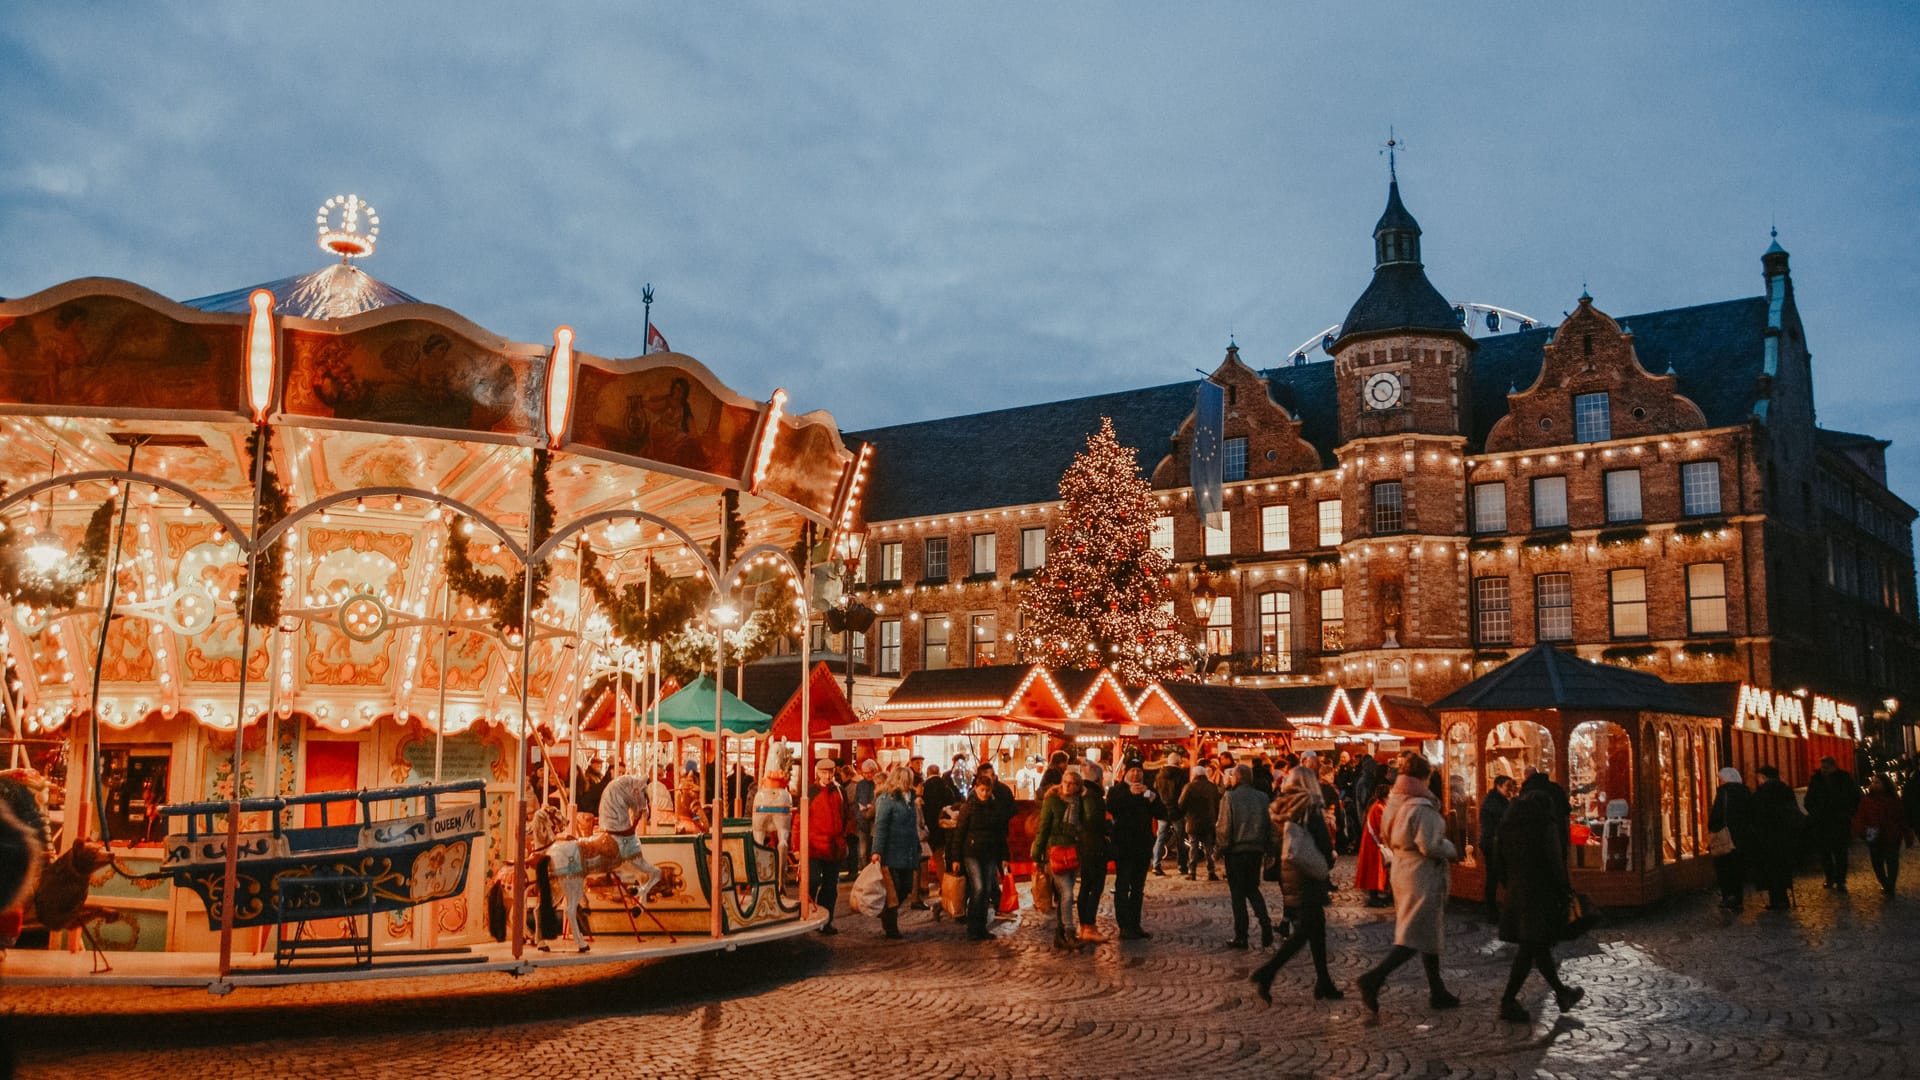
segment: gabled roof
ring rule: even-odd
[[[1162,714],[1200,731],[1288,734],[1294,730],[1285,713],[1260,689],[1184,682],[1161,682],[1144,691],[1135,705],[1143,723],[1163,724]]]
[[[800,738],[801,688],[800,669],[795,657],[769,658],[746,665],[742,699],[754,708],[773,715],[772,734],[777,738],[796,740]],[[849,705],[841,681],[825,661],[816,661],[809,672],[809,734],[816,738],[824,737],[833,725],[853,723],[858,720]]]
[[[1658,376],[1672,369],[1677,377],[1676,390],[1700,407],[1710,427],[1736,426],[1747,421],[1760,394],[1768,302],[1763,296],[1621,317],[1616,320],[1632,333],[1635,351],[1643,368]],[[1483,446],[1493,424],[1507,413],[1507,393],[1529,389],[1541,371],[1544,346],[1553,332],[1550,327],[1480,338],[1473,358],[1471,446]]]
[[[1138,449],[1142,473],[1148,475],[1169,450],[1170,440],[1192,411],[1195,381],[1185,382],[849,433],[847,438],[875,444],[874,472],[865,514],[870,521],[884,521],[1057,501],[1059,478],[1104,416],[1112,417],[1121,443]],[[1658,375],[1673,367],[1679,392],[1700,406],[1712,428],[1746,423],[1759,396],[1767,316],[1765,296],[1622,317],[1644,368]],[[1481,337],[1472,359],[1472,448],[1482,447],[1493,424],[1507,413],[1507,392],[1529,388],[1540,372],[1549,328]],[[1331,464],[1339,436],[1333,365],[1325,362],[1278,367],[1264,372],[1271,397],[1303,424],[1300,433]],[[1448,307],[1448,327],[1458,328]]]
[[[1436,711],[1463,709],[1492,711],[1499,710],[1566,709],[1653,712],[1710,717],[1723,715],[1694,692],[1672,685],[1655,675],[1588,661],[1548,644],[1537,645],[1433,704]]]
[[[1060,723],[1071,717],[1071,703],[1046,669],[1035,666],[1004,666],[911,671],[876,712],[876,719],[885,722],[941,719],[967,715],[1000,715]]]

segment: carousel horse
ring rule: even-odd
[[[775,849],[778,856],[777,865],[784,866],[791,853],[791,835],[794,800],[789,787],[793,751],[784,744],[776,744],[770,750],[755,792],[751,828],[754,839],[763,846]]]
[[[111,863],[111,856],[104,846],[94,841],[82,841],[47,865],[32,899],[31,912],[36,923],[51,933],[78,929],[93,952],[94,972],[111,971],[95,931],[100,923],[123,921],[123,913],[87,902],[93,875]]]
[[[551,876],[558,878],[565,903],[565,931],[581,953],[590,948],[584,929],[583,912],[587,876],[604,873],[611,874],[624,866],[631,866],[639,878],[632,900],[641,908],[660,877],[659,869],[644,858],[637,829],[647,815],[646,781],[635,774],[623,774],[608,783],[599,807],[600,830],[583,840],[557,839],[547,850],[545,860]]]

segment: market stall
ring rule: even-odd
[[[1158,682],[1143,691],[1135,705],[1142,733],[1138,737],[1142,743],[1179,742],[1191,754],[1210,754],[1226,751],[1237,756],[1262,750],[1277,757],[1291,750],[1295,726],[1266,691],[1254,688],[1187,682]]]
[[[1706,822],[1721,756],[1719,741],[1721,717],[1692,693],[1647,673],[1586,661],[1548,644],[1532,648],[1433,705],[1444,731],[1445,803],[1451,830],[1464,855],[1453,872],[1453,895],[1477,898],[1484,896],[1486,864],[1477,847],[1478,803],[1497,775],[1523,779],[1530,770],[1543,771],[1566,789],[1570,803],[1568,864],[1575,887],[1604,904],[1643,906],[1673,892],[1701,887],[1711,879]]]

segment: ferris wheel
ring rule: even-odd
[[[1538,320],[1517,311],[1496,305],[1476,302],[1459,302],[1452,305],[1456,319],[1463,331],[1476,338],[1506,332],[1521,332],[1534,329],[1538,324]],[[1340,336],[1341,324],[1336,323],[1303,342],[1288,354],[1292,365],[1302,365],[1331,357],[1331,348]]]

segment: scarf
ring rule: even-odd
[[[1397,809],[1402,813],[1411,808],[1415,800],[1424,800],[1438,810],[1438,803],[1425,779],[1417,779],[1406,773],[1401,773],[1396,778],[1390,790],[1389,798],[1395,795],[1401,796],[1404,800]],[[1383,817],[1380,839],[1384,847],[1393,833],[1398,815],[1391,818]]]

